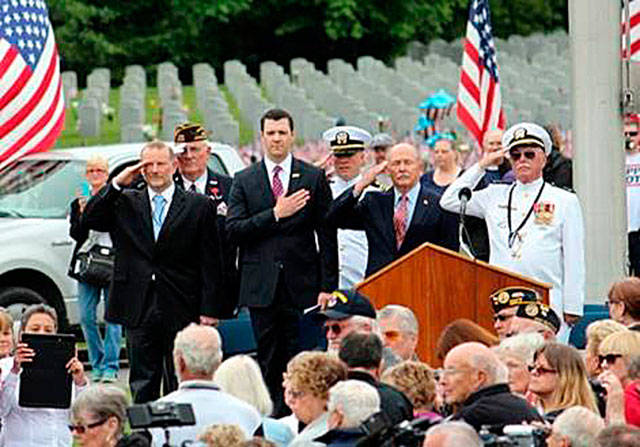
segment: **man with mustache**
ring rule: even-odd
[[[585,274],[584,259],[584,233],[581,206],[575,193],[551,185],[543,180],[542,172],[552,147],[550,136],[542,127],[531,123],[518,123],[505,132],[502,143],[508,152],[517,181],[513,185],[493,184],[483,190],[474,192],[467,205],[466,211],[469,215],[485,218],[490,236],[490,263],[552,284],[550,295],[550,305],[563,322],[558,339],[567,342],[569,333],[569,326],[573,326],[583,314]],[[490,152],[451,184],[440,201],[442,208],[451,211],[458,211],[460,205],[459,192],[466,187],[472,189],[480,180],[489,166],[496,165],[504,154],[500,152]]]

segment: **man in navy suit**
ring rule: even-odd
[[[362,179],[335,199],[329,210],[328,221],[339,228],[360,229],[365,231],[368,240],[369,250],[366,272],[368,276],[424,243],[429,242],[457,251],[458,247],[457,233],[449,228],[456,225],[454,217],[443,212],[439,205],[439,198],[421,187],[419,180],[422,170],[422,163],[417,149],[410,144],[401,143],[392,147],[387,154],[387,160],[373,167],[363,175]],[[385,192],[373,191],[368,192],[361,198],[362,193],[385,168],[389,172],[394,187]]]
[[[247,168],[235,175],[230,195],[227,219],[227,229],[230,236],[239,246],[240,285],[239,304],[248,307],[257,344],[257,358],[274,402],[274,415],[283,415],[286,411],[283,400],[282,375],[289,360],[301,350],[301,332],[302,310],[326,299],[338,285],[338,262],[336,229],[326,224],[325,218],[331,199],[331,192],[324,171],[294,157],[290,154],[295,138],[293,119],[287,111],[272,108],[261,117],[261,141],[265,154],[263,161]]]

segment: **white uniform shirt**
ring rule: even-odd
[[[352,288],[363,279],[365,274],[368,254],[368,244],[365,232],[360,230],[338,229],[337,235],[338,239],[339,265],[339,289],[345,289]],[[330,184],[332,194],[334,199],[347,189],[356,183],[361,179],[361,174],[349,181],[346,181],[335,175]],[[360,198],[364,197],[364,193]]]
[[[626,156],[626,193],[627,203],[628,225],[628,232],[636,231],[640,229],[640,152],[632,154]]]
[[[491,249],[490,263],[551,284],[550,304],[563,322],[563,313],[583,315],[585,274],[584,255],[584,232],[581,208],[577,195],[546,183],[538,202],[540,212],[534,211],[520,232],[520,236],[510,249],[509,244],[508,208],[509,194],[513,186],[512,205],[512,232],[518,228],[532,206],[543,183],[541,178],[527,184],[517,182],[513,185],[493,184],[480,191],[475,191],[467,206],[467,214],[486,219]],[[476,164],[454,181],[444,193],[440,203],[445,210],[459,212],[458,192],[464,187],[474,188],[485,172]],[[566,340],[568,329],[564,323],[558,336],[559,340]]]

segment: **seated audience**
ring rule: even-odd
[[[329,395],[329,389],[338,382],[347,378],[347,369],[344,364],[333,355],[322,352],[302,352],[289,361],[284,377],[285,403],[290,408],[297,419],[305,426],[290,443],[292,447],[303,446],[318,437],[324,434],[329,430],[328,423],[329,414],[327,410],[327,403]]]
[[[394,387],[403,393],[411,402],[414,409],[414,418],[427,418],[433,422],[441,421],[442,417],[434,411],[436,391],[436,382],[434,372],[427,364],[413,361],[405,361],[385,371],[382,375],[381,382],[385,383]]]
[[[0,359],[8,357],[13,354],[14,346],[14,332],[13,328],[14,324],[13,319],[9,313],[5,309],[0,309]]]
[[[72,442],[71,433],[68,428],[70,409],[40,408],[28,408],[20,406],[18,399],[22,369],[22,364],[33,361],[35,353],[26,343],[19,341],[16,346],[15,355],[0,360],[0,368],[2,372],[2,383],[0,387],[0,417],[2,421],[2,434],[5,447],[22,447],[26,446],[51,447],[69,446]],[[27,308],[22,316],[19,337],[24,333],[56,334],[58,329],[58,321],[56,312],[52,307],[42,304],[37,304]],[[73,357],[66,365],[68,372],[73,376],[74,396],[80,394],[88,384],[82,364],[77,357]]]
[[[598,436],[597,440],[598,442],[597,447],[640,447],[640,429],[627,425],[612,425],[603,429]]]
[[[327,343],[327,351],[337,353],[340,347],[340,343],[343,338],[352,332],[356,331],[365,332],[371,332],[375,326],[376,312],[369,299],[364,295],[352,289],[346,289],[333,292],[332,297],[327,304],[325,308],[317,312],[313,318],[323,321],[323,328],[326,335]]]
[[[262,436],[269,440],[273,441],[278,445],[288,445],[294,436],[293,432],[286,424],[269,417],[273,409],[273,404],[257,362],[247,355],[236,355],[224,361],[214,373],[213,382],[224,392],[236,397],[254,407],[262,417],[262,425],[255,434]]]
[[[412,310],[404,306],[398,305],[387,305],[377,312],[377,321],[384,346],[390,348],[393,353],[403,361],[410,360],[417,360],[417,355],[415,351],[417,345],[419,333],[418,322]]]
[[[355,446],[358,440],[366,435],[360,425],[371,416],[380,411],[380,400],[377,390],[367,383],[357,380],[347,380],[338,383],[329,390],[329,396],[328,407],[329,419],[328,423],[330,431],[315,440],[325,445],[340,447]]]
[[[213,381],[213,376],[222,359],[221,341],[217,330],[212,327],[192,324],[177,333],[175,340],[173,354],[175,368],[179,383],[179,389],[157,400],[162,402],[188,403],[192,405],[196,422],[195,426],[173,427],[169,429],[172,444],[180,445],[183,441],[195,439],[197,434],[204,428],[212,424],[234,424],[240,427],[246,437],[251,436],[261,423],[261,417],[257,410],[247,403],[219,389]],[[164,431],[153,428],[152,433],[154,446],[161,446],[164,442]]]
[[[405,420],[413,420],[413,408],[408,398],[402,393],[393,387],[379,382],[382,351],[382,343],[377,334],[353,332],[343,339],[340,348],[339,357],[348,367],[348,378],[365,382],[376,388],[379,392],[381,411],[387,415],[392,423],[396,424]]]
[[[613,283],[608,293],[608,297],[607,306],[608,304],[610,318],[624,325],[633,330],[640,330],[640,278],[636,277],[628,277]]]
[[[477,342],[489,347],[498,345],[500,339],[488,331],[474,322],[470,320],[462,318],[463,319],[457,319],[447,325],[440,334],[436,347],[436,355],[439,360],[443,361],[449,351],[456,346],[468,342]]]
[[[531,375],[529,390],[535,396],[537,404],[547,421],[551,422],[564,410],[572,406],[583,406],[594,412],[598,413],[595,397],[589,384],[585,366],[580,353],[573,347],[553,342],[547,342],[535,352],[533,364],[530,369]]]
[[[533,362],[534,353],[544,344],[544,340],[541,334],[535,333],[525,333],[504,339],[494,350],[498,357],[508,369],[509,373],[508,379],[510,391],[527,399],[530,396],[528,392],[530,377],[530,373],[528,368]]]
[[[242,447],[246,440],[245,432],[239,426],[231,424],[215,424],[208,427],[198,436],[198,440],[204,443],[208,447]]]
[[[427,430],[424,442],[423,447],[482,447],[483,443],[475,429],[470,425],[461,421],[448,421],[432,426]]]
[[[489,347],[477,342],[469,342],[457,346],[447,353],[444,363],[444,368],[439,376],[445,403],[459,406],[452,419],[463,420],[479,431],[483,425],[501,426],[541,420],[540,415],[522,398],[510,392],[507,384],[501,382],[504,367]]]
[[[540,333],[546,341],[556,341],[556,335],[560,329],[561,323],[560,319],[554,310],[549,306],[541,302],[535,303],[524,303],[517,306],[515,317],[511,323],[509,336],[525,333]]]
[[[602,371],[599,359],[599,347],[602,341],[610,334],[626,330],[625,326],[611,319],[593,321],[587,326],[586,331],[585,362],[587,373],[590,378],[596,378]]]
[[[603,419],[596,413],[584,407],[578,406],[573,406],[563,411],[555,420],[553,424],[551,433],[547,439],[547,447],[591,447],[595,445],[598,435],[605,426]]]
[[[523,303],[537,302],[542,300],[538,292],[533,289],[522,287],[516,287],[512,286],[496,290],[490,297],[491,304],[494,314],[494,328],[500,339],[506,338],[510,333],[511,329],[510,327],[517,310],[517,306]]]
[[[123,432],[127,419],[126,410],[129,405],[129,399],[123,390],[113,385],[93,385],[84,390],[74,402],[71,411],[71,423],[69,427],[74,439],[74,445],[88,447],[114,447],[135,446],[144,447],[149,445],[149,440],[141,434],[134,434],[130,436],[124,436]]]

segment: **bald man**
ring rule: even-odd
[[[438,197],[423,189],[418,181],[423,169],[421,158],[416,147],[406,143],[401,143],[389,148],[385,161],[376,165],[363,174],[361,179],[334,200],[327,215],[329,222],[339,228],[365,231],[369,247],[366,271],[365,275],[368,276],[424,243],[429,242],[457,251],[458,243],[456,232],[449,229],[456,224],[455,218],[441,210]],[[363,191],[372,184],[378,174],[386,170],[390,175],[394,187],[386,191],[371,191],[363,195]]]
[[[469,342],[457,346],[448,352],[445,358],[443,369],[439,371],[439,382],[445,403],[459,409],[451,418],[457,420],[463,420],[479,431],[483,425],[501,426],[541,420],[540,414],[523,399],[511,393],[507,383],[508,372],[505,365],[501,363],[494,352],[485,345],[477,342]]]

